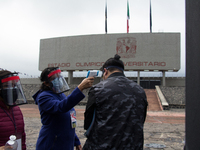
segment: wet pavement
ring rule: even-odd
[[[162,150],[183,150],[184,145],[185,141],[185,110],[183,109],[171,109],[173,110],[155,111],[148,111],[146,121],[144,127],[144,150],[153,150],[157,149]],[[21,105],[20,107],[22,111],[24,117],[25,125],[26,138],[27,150],[35,150],[35,147],[39,132],[41,127],[40,116],[38,108],[38,106],[34,104],[28,104],[24,105]],[[77,114],[77,125],[76,132],[81,142],[83,146],[84,144],[86,139],[84,135],[85,131],[83,128],[84,116],[85,106],[77,106],[75,107]]]

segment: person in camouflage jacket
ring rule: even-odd
[[[83,148],[83,150],[142,150],[144,141],[143,132],[143,128],[146,116],[148,103],[147,102],[146,95],[142,87],[133,81],[128,79],[123,73],[124,67],[124,63],[120,60],[120,56],[116,54],[114,58],[111,58],[106,61],[102,68],[104,80],[97,84],[92,87],[89,92],[88,102],[86,108],[85,114],[84,127],[87,131],[86,133],[87,139]]]

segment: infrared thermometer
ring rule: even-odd
[[[98,70],[89,70],[87,74],[86,78],[90,77],[94,77],[98,76],[99,72]]]

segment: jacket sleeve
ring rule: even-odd
[[[144,107],[145,107],[144,110],[145,108],[144,113],[144,122],[142,123],[144,123],[146,119],[147,111],[148,102],[146,97],[146,93],[144,97],[145,97],[144,100],[144,104],[145,102]]]
[[[22,134],[22,150],[26,150],[26,143],[25,145],[26,141],[26,137],[25,130]]]
[[[84,115],[85,119],[84,117],[84,129],[87,130],[92,122],[94,112],[96,105],[95,95],[94,91],[94,87],[92,87],[89,92],[88,95],[88,101],[86,107],[86,109]]]
[[[75,137],[74,146],[77,146],[81,144],[79,139],[77,135],[76,134],[75,132]]]
[[[45,111],[45,112],[52,113],[52,114],[66,112],[73,108],[76,105],[85,97],[83,93],[76,87],[73,92],[69,95],[66,97],[63,93],[63,100],[55,99],[55,96],[53,96],[54,93],[43,92],[39,95],[38,102],[39,108]]]

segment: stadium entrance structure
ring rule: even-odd
[[[165,75],[166,71],[175,72],[179,71],[180,67],[180,33],[129,33],[127,34],[110,34],[88,35],[61,37],[42,39],[40,41],[39,71],[41,71],[47,67],[60,67],[60,69],[64,71],[68,71],[68,82],[69,84],[73,83],[73,71],[92,70],[94,69],[97,70],[103,65],[104,61],[118,53],[125,66],[125,71],[138,71],[137,82],[140,85],[140,71],[153,71],[162,72],[162,85],[165,86]]]

